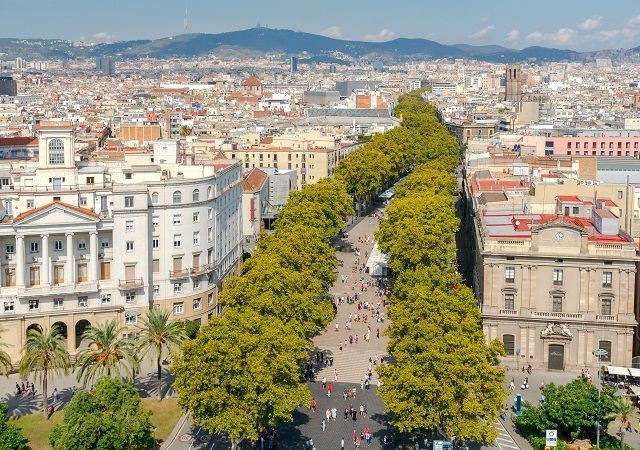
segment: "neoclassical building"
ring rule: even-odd
[[[591,206],[587,218],[584,211],[570,210],[562,214],[530,214],[507,205],[479,203],[474,198],[475,248],[474,288],[480,303],[483,326],[487,340],[499,339],[503,341],[507,355],[506,360],[513,367],[525,365],[552,370],[576,370],[597,365],[594,349],[606,349],[606,355],[600,358],[600,363],[631,367],[634,335],[637,324],[634,306],[637,264],[639,259],[632,239],[620,230],[619,217],[601,205]]]
[[[67,124],[51,123],[39,126],[38,161],[6,160],[0,162],[0,274],[0,340],[8,345],[7,352],[17,361],[29,328],[59,326],[67,341],[68,349],[73,356],[81,345],[81,335],[88,326],[115,318],[127,327],[126,334],[135,335],[138,316],[154,307],[168,308],[176,319],[191,319],[205,324],[211,316],[221,313],[216,298],[226,276],[237,271],[241,254],[241,228],[242,168],[239,162],[221,160],[199,165],[179,165],[177,143],[165,142],[153,151],[81,158],[75,154],[73,128]]]

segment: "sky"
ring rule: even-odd
[[[185,8],[188,16],[189,32],[216,33],[250,28],[256,25],[310,32],[343,39],[382,41],[400,37],[425,38],[448,44],[466,43],[476,45],[495,44],[517,49],[535,45],[572,49],[581,51],[633,47],[640,45],[640,0],[460,0],[454,1],[412,0],[182,0],[0,0],[0,37],[27,38],[55,38],[101,42],[109,42],[133,39],[151,39],[184,33]]]

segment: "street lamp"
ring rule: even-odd
[[[598,383],[598,410],[596,414],[596,422],[597,444],[597,449],[600,449],[599,445],[600,437],[600,430],[601,426],[599,422],[599,418],[601,397],[601,391],[600,368],[601,358],[608,356],[608,351],[605,349],[598,348],[592,351],[594,356],[596,356],[598,363],[597,369]]]

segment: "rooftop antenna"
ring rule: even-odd
[[[188,16],[188,11],[186,7],[185,9],[184,26],[184,31],[187,32],[188,30],[189,25]]]

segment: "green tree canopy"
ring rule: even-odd
[[[26,450],[30,447],[27,446],[27,440],[22,433],[20,429],[10,422],[7,416],[8,411],[8,407],[5,403],[0,403],[0,449],[22,450]]]
[[[83,391],[76,392],[69,404],[64,409],[64,417],[63,422],[55,426],[49,437],[49,442],[55,450],[138,450],[154,448],[153,427],[150,421],[150,413],[144,410],[139,395],[135,389],[118,378],[102,377],[95,383],[93,392]]]

